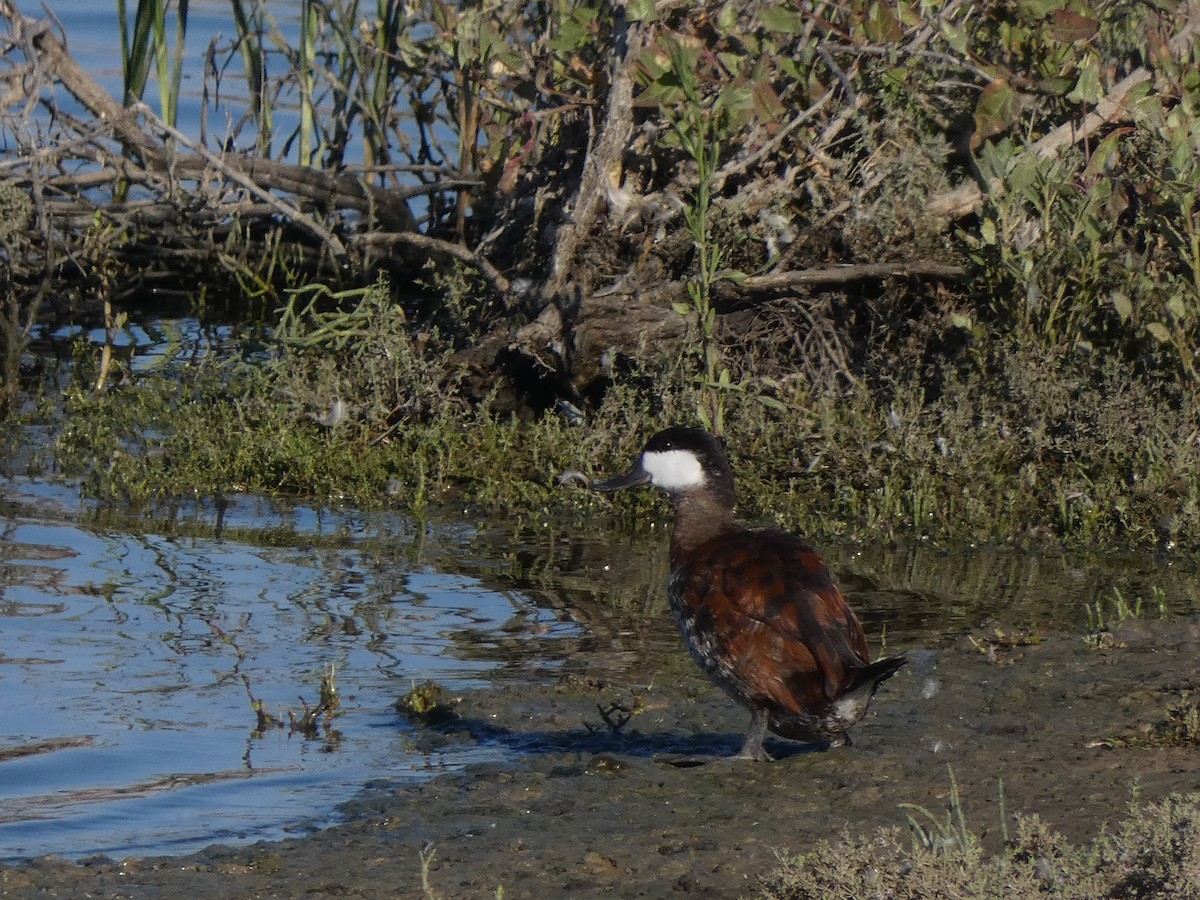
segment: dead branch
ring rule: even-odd
[[[839,265],[774,273],[737,279],[728,279],[720,282],[721,294],[742,295],[783,292],[802,286],[847,284],[855,281],[893,277],[926,277],[957,280],[967,274],[964,267],[937,261],[917,259],[878,263]]]
[[[139,103],[133,108],[156,128],[163,131],[182,145],[187,146],[200,156],[208,165],[215,169],[227,179],[239,185],[272,207],[275,211],[306,229],[328,246],[337,257],[345,257],[345,246],[339,238],[311,217],[292,204],[283,201],[248,177],[225,163],[221,158],[195,143],[161,119],[145,103]]]
[[[501,295],[507,295],[511,289],[511,282],[484,257],[461,245],[413,232],[403,232],[391,233],[372,232],[352,237],[352,245],[373,246],[387,246],[399,244],[412,247],[432,253],[442,254],[455,258],[478,271],[494,290]]]
[[[279,198],[281,193],[312,202],[325,211],[346,209],[361,213],[388,231],[417,231],[417,222],[407,202],[414,197],[478,185],[476,181],[458,178],[437,180],[402,188],[380,188],[359,175],[336,173],[267,159],[255,159],[215,153],[163,122],[144,104],[126,109],[74,61],[48,21],[31,19],[19,13],[9,0],[0,0],[0,13],[10,24],[11,45],[22,47],[35,72],[62,85],[94,117],[92,122],[75,125],[79,137],[73,142],[58,142],[53,149],[57,159],[73,157],[100,162],[100,169],[59,176],[53,182],[59,190],[84,189],[123,180],[136,184],[160,183],[165,176],[172,185],[176,179],[204,179],[214,177],[245,189],[281,216],[306,229],[339,256],[346,250],[341,239],[296,203]],[[111,135],[127,155],[106,149],[100,141]],[[228,205],[211,196],[208,203],[219,208]],[[32,161],[28,156],[8,168],[15,169]],[[119,202],[102,207],[115,216]],[[157,135],[170,136],[172,145],[165,144]],[[178,153],[179,147],[190,149],[190,154]]]
[[[28,59],[48,77],[57,81],[100,121],[106,123],[118,141],[130,152],[138,156],[148,163],[161,157],[161,151],[138,126],[136,115],[111,97],[68,53],[64,44],[57,38],[49,21],[32,19],[23,15],[7,0],[0,0],[0,15],[9,21],[13,43],[24,48]]]
[[[735,159],[724,165],[715,173],[711,190],[714,194],[719,195],[728,179],[732,177],[740,176],[749,171],[753,166],[777,153],[784,142],[799,126],[813,119],[828,103],[833,98],[835,91],[831,87],[820,99],[779,128],[777,132],[755,152],[741,159]]]
[[[561,294],[575,263],[579,244],[589,232],[601,202],[608,196],[608,188],[620,179],[622,157],[628,145],[633,128],[633,95],[635,62],[641,48],[642,34],[640,25],[628,26],[623,15],[619,15],[614,31],[615,62],[600,135],[586,157],[578,190],[571,205],[570,217],[559,229],[550,265],[550,274],[542,288],[543,302],[550,302]]]

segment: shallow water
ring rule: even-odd
[[[507,766],[520,757],[519,741],[453,742],[430,749],[393,705],[416,682],[435,679],[456,693],[491,684],[541,688],[565,675],[609,670],[644,682],[646,658],[666,658],[691,671],[665,606],[667,507],[647,534],[634,538],[605,523],[603,498],[586,517],[516,519],[415,521],[399,513],[322,510],[234,495],[221,507],[186,505],[163,522],[97,515],[73,486],[13,476],[0,482],[0,693],[6,704],[0,737],[0,861],[53,853],[66,856],[184,853],[216,842],[234,844],[303,832],[339,820],[339,805],[392,785],[484,760]],[[1130,604],[1142,601],[1147,615],[1200,610],[1200,584],[1193,561],[1177,555],[1036,555],[1007,548],[939,548],[932,545],[851,547],[821,547],[864,622],[873,649],[939,646],[968,631],[1063,629],[1083,632],[1099,603],[1108,616],[1116,591]],[[150,318],[129,326],[118,338],[134,373],[178,365],[237,346],[235,332],[187,318]],[[332,669],[342,705],[326,730],[311,737],[284,727],[257,733],[252,698],[283,721],[317,701],[322,675]],[[104,335],[66,329],[39,336],[38,351],[49,353],[79,337],[98,342]],[[1,468],[21,472],[20,453]]]
[[[392,517],[368,524],[351,512],[320,515],[299,507],[280,512],[252,501],[225,513],[226,529],[242,527],[270,536],[270,546],[226,538],[166,536],[84,526],[73,520],[71,492],[36,482],[5,484],[0,521],[0,691],[5,699],[5,726],[0,742],[0,859],[54,852],[69,856],[187,851],[209,843],[274,837],[331,821],[335,808],[374,776],[413,777],[495,755],[490,750],[418,754],[405,742],[410,727],[392,706],[415,680],[436,679],[461,690],[479,685],[495,663],[483,658],[488,644],[503,638],[510,660],[520,656],[522,635],[536,635],[541,644],[579,635],[578,625],[545,612],[518,593],[493,589],[444,565],[465,547],[472,531],[465,526],[417,526]],[[314,739],[278,727],[257,735],[251,695],[283,720],[317,701],[321,676],[333,668],[342,706],[327,731]]]
[[[521,748],[499,741],[421,749],[393,703],[416,682],[434,679],[456,692],[498,683],[546,684],[568,673],[604,670],[637,674],[647,655],[668,652],[689,666],[665,609],[666,527],[636,539],[593,522],[415,522],[401,515],[330,511],[235,497],[220,513],[200,505],[154,531],[134,521],[101,526],[71,486],[15,478],[0,484],[0,692],[7,704],[0,742],[0,860],[52,853],[67,856],[183,853],[217,842],[234,844],[304,831],[337,821],[339,804],[361,795],[365,785],[415,780],[476,761],[512,762]],[[860,548],[825,547],[827,557],[864,621],[873,647],[937,646],[967,631],[1064,628],[1082,632],[1096,603],[1110,611],[1114,588],[1129,602],[1161,599],[1171,612],[1195,612],[1199,593],[1194,565],[1178,557],[1033,554],[973,548],[951,551],[921,545]],[[284,721],[317,701],[322,674],[332,668],[342,704],[329,726],[315,737],[276,727],[258,734],[251,698]]]
[[[638,674],[648,653],[686,659],[664,608],[666,529],[636,539],[595,524],[588,530],[549,521],[416,523],[400,515],[329,511],[237,498],[221,513],[197,507],[168,533],[83,523],[87,509],[70,486],[12,479],[0,485],[0,692],[6,700],[6,727],[0,740],[0,860],[51,853],[67,856],[183,853],[217,842],[234,844],[304,831],[337,821],[339,804],[363,795],[364,787],[424,778],[474,761],[512,762],[522,749],[504,741],[422,746],[393,703],[415,683],[434,678],[456,692],[496,683],[544,685],[566,674],[604,669]],[[1130,603],[1156,586],[1173,611],[1194,611],[1199,594],[1194,568],[1179,558],[1044,556],[969,548],[956,552],[917,547],[827,548],[827,556],[865,622],[873,647],[937,646],[968,630],[1087,628],[1086,607],[1109,597],[1115,586]],[[284,727],[257,734],[251,696],[283,720],[316,702],[322,673],[333,668],[342,706],[326,731],[310,738]]]

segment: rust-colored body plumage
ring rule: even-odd
[[[767,759],[761,743],[767,729],[785,738],[838,744],[846,740],[846,730],[864,715],[877,686],[905,663],[901,656],[872,663],[864,631],[819,554],[797,536],[778,530],[749,528],[734,520],[732,473],[721,447],[711,435],[695,429],[671,428],[653,437],[629,473],[594,485],[601,491],[648,483],[664,488],[672,496],[676,515],[668,590],[671,610],[693,659],[718,686],[751,711],[752,721],[740,756]]]
[[[737,527],[690,549],[673,552],[668,591],[672,614],[694,659],[716,684],[744,706],[766,712],[768,728],[782,736],[803,740],[838,740],[859,710],[852,705],[848,714],[838,714],[834,703],[856,688],[870,664],[865,633],[820,556],[798,538],[779,531],[759,531]]]

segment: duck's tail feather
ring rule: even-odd
[[[872,694],[881,683],[894,675],[908,660],[903,656],[895,656],[874,661],[858,672],[854,680],[851,691],[870,683]]]

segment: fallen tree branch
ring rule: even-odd
[[[774,273],[737,279],[726,279],[719,282],[721,291],[745,294],[778,292],[806,285],[819,285],[842,284],[865,279],[875,279],[891,277],[928,277],[948,279],[962,278],[967,270],[962,266],[931,260],[918,259],[876,263],[835,265]]]
[[[70,55],[62,41],[57,38],[49,21],[32,19],[21,14],[11,3],[0,0],[0,16],[8,20],[13,43],[24,46],[28,59],[48,76],[56,80],[100,121],[107,124],[116,139],[131,153],[141,158],[147,165],[162,159],[162,148],[156,146],[138,125],[136,115],[117,101],[94,80]]]
[[[166,124],[144,104],[129,109],[121,104],[72,58],[49,21],[32,19],[19,13],[8,0],[0,0],[0,16],[9,22],[11,43],[23,47],[27,57],[42,76],[59,82],[103,127],[91,135],[80,135],[79,156],[117,165],[119,177],[143,184],[153,180],[155,174],[177,177],[199,177],[210,171],[247,190],[339,252],[340,239],[297,206],[266,195],[273,189],[312,201],[329,209],[350,209],[373,217],[385,230],[416,231],[418,224],[407,202],[414,197],[478,186],[476,179],[439,180],[401,188],[379,188],[360,175],[338,174],[273,160],[244,158],[214,153]],[[139,114],[158,131],[170,135],[178,145],[189,149],[193,155],[175,154],[140,125]],[[109,136],[128,154],[141,162],[140,167],[103,146],[98,140]],[[93,178],[92,186],[114,176],[108,174],[76,173],[80,187]]]
[[[268,159],[222,156],[227,170],[237,172],[258,184],[308,199],[332,209],[349,209],[373,216],[383,228],[390,230],[416,231],[417,221],[407,204],[408,199],[435,193],[479,186],[478,180],[455,178],[397,188],[380,188],[355,175],[336,175],[317,169]],[[193,174],[205,168],[206,160],[183,157],[174,164],[178,174]]]
[[[417,248],[432,253],[438,253],[450,256],[477,270],[493,289],[503,296],[511,291],[511,281],[484,257],[461,245],[413,232],[383,233],[377,231],[354,236],[351,240],[351,245],[376,246],[403,245]]]
[[[968,272],[964,266],[934,260],[915,259],[875,263],[834,265],[778,272],[765,275],[741,277],[727,271],[719,274],[715,289],[719,299],[728,301],[764,294],[780,294],[805,286],[843,285],[862,280],[895,277],[919,277],[952,280],[964,277]],[[688,282],[683,279],[643,285],[633,288],[623,286],[591,295],[596,298],[629,296],[638,300],[639,304],[670,305],[686,299]]]
[[[329,247],[338,258],[346,255],[345,246],[339,238],[314,219],[292,204],[282,201],[272,193],[233,167],[228,165],[219,157],[198,144],[160,118],[145,103],[138,103],[132,108],[156,128],[162,130],[180,144],[188,147],[227,179],[239,185],[275,209],[278,213],[305,228]]]

